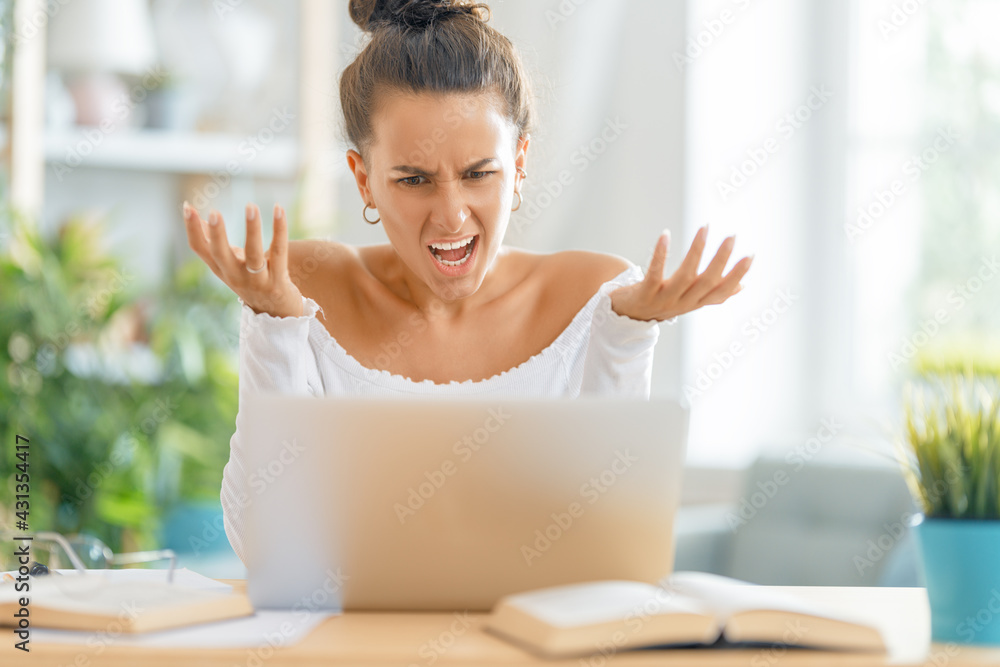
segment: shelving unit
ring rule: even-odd
[[[260,190],[262,199],[278,189],[294,200],[300,224],[305,231],[328,227],[336,209],[338,171],[329,167],[335,139],[333,125],[336,77],[341,57],[341,7],[323,0],[299,0],[287,10],[297,12],[293,43],[298,48],[297,69],[287,73],[296,82],[297,98],[288,102],[295,115],[295,130],[252,145],[249,138],[255,133],[181,131],[120,127],[106,133],[98,127],[50,128],[45,123],[46,30],[42,29],[30,39],[14,42],[13,59],[11,129],[0,128],[0,147],[9,142],[12,204],[43,224],[50,224],[76,210],[113,209],[127,227],[110,235],[136,245],[144,243],[171,246],[183,254],[186,242],[174,219],[181,201],[201,193],[214,180],[224,191],[211,205],[231,205]],[[43,10],[42,0],[15,0],[15,13],[20,21]],[[138,250],[149,255],[140,261],[149,264],[153,251]]]
[[[102,135],[98,129],[77,128],[69,131],[48,131],[44,137],[44,155],[46,163],[68,167],[109,168],[180,174],[204,174],[229,171],[234,174],[275,178],[295,178],[299,170],[301,155],[298,139],[277,137],[257,150],[244,136],[221,133],[196,133],[155,130],[123,131]]]

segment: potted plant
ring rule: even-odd
[[[969,367],[965,372],[931,377],[907,385],[904,406],[904,434],[898,450],[905,477],[922,510],[911,522],[916,537],[931,610],[932,640],[967,644],[1000,645],[1000,393],[996,376],[977,374]]]
[[[67,534],[81,532],[101,539],[116,551],[159,547],[174,513],[219,504],[219,490],[237,407],[237,302],[213,286],[203,263],[193,260],[176,267],[169,282],[154,290],[142,289],[124,267],[101,247],[101,225],[72,217],[54,237],[46,238],[32,222],[0,205],[0,437],[12,444],[18,434],[31,439],[31,530],[54,530]],[[0,451],[0,526],[13,525],[15,452],[12,446]],[[227,540],[199,522],[184,529],[171,545],[177,551],[208,550],[228,548]]]

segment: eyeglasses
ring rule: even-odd
[[[9,530],[0,530],[4,543],[20,543],[20,548],[26,548],[32,561],[28,566],[31,575],[47,574],[56,570],[72,568],[82,573],[89,569],[107,569],[113,567],[166,560],[170,560],[167,572],[167,582],[172,583],[177,558],[174,551],[169,549],[114,554],[104,542],[93,536],[77,534],[66,537],[57,532],[41,531],[29,536],[16,534]],[[0,571],[18,570],[22,565],[14,555],[15,548],[0,549]]]

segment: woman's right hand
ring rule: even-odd
[[[267,313],[275,317],[295,317],[303,315],[302,295],[297,286],[291,281],[288,269],[288,240],[287,223],[284,210],[275,204],[273,217],[273,237],[269,250],[264,251],[260,213],[256,205],[248,204],[246,208],[246,224],[247,228],[245,249],[229,244],[222,215],[213,209],[210,213],[208,222],[203,221],[195,209],[185,202],[183,210],[189,244],[192,249],[225,284],[231,289],[256,313]]]

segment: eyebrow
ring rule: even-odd
[[[392,168],[392,170],[413,175],[418,175],[431,176],[436,175],[436,172],[429,172],[413,166],[405,165],[400,165]],[[491,163],[499,163],[499,160],[493,157],[489,157],[480,160],[466,167],[463,171],[471,171],[487,165]]]

